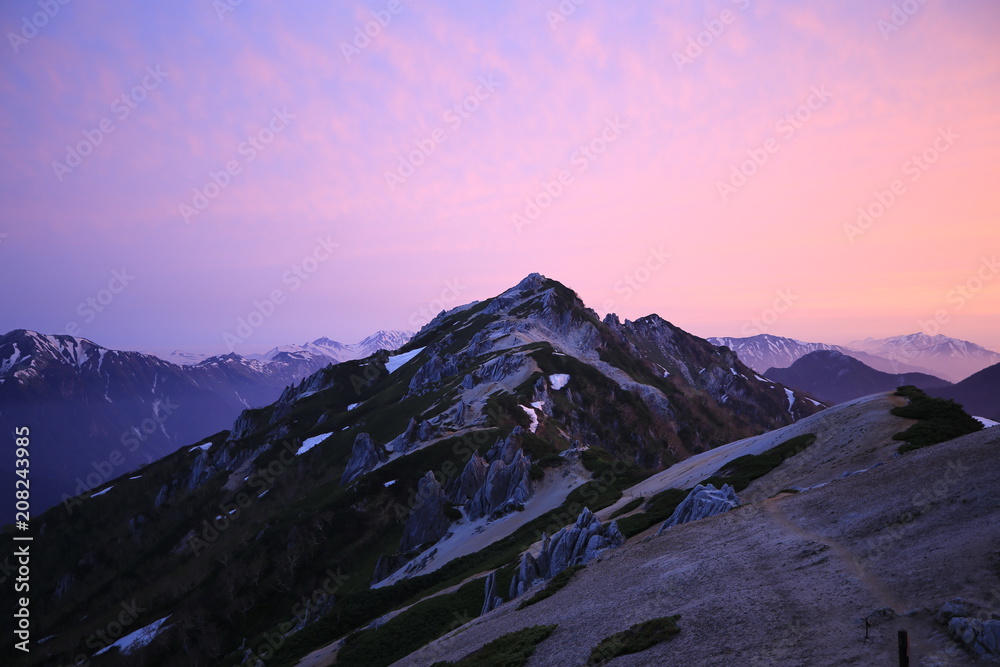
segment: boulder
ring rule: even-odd
[[[343,486],[349,484],[359,477],[375,468],[379,464],[388,460],[388,453],[384,447],[375,443],[367,433],[358,433],[353,446],[351,456],[342,476],[340,483]]]
[[[657,534],[661,534],[670,527],[724,513],[738,506],[739,500],[733,488],[726,483],[722,489],[716,489],[713,484],[705,485],[698,484],[677,507],[671,517],[666,520]]]

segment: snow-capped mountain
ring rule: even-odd
[[[249,358],[271,361],[283,354],[293,358],[325,358],[331,360],[327,363],[334,363],[367,357],[381,349],[392,351],[404,345],[413,335],[412,331],[380,330],[356,343],[346,344],[324,337],[302,344],[291,344],[279,346],[262,353],[248,355]]]
[[[65,494],[74,495],[107,478],[161,457],[198,438],[225,428],[243,409],[269,404],[290,384],[330,363],[324,359],[276,359],[268,363],[231,354],[213,357],[180,367],[156,356],[137,352],[110,350],[84,338],[16,330],[0,336],[0,430],[7,432],[27,424],[32,430],[35,445],[32,499],[37,510],[57,502]],[[0,461],[0,470],[8,470],[12,459]]]
[[[939,334],[932,336],[922,333],[912,334],[879,339],[868,338],[850,343],[851,347],[904,364],[921,366],[929,369],[936,375],[952,381],[957,382],[987,367],[1000,362],[1000,353],[989,350],[971,342],[953,338]]]
[[[831,350],[855,358],[874,369],[893,374],[912,372],[931,373],[928,369],[875,355],[867,352],[836,345],[800,341],[795,339],[767,334],[761,334],[742,338],[722,337],[707,338],[713,344],[728,347],[736,353],[742,361],[758,372],[764,373],[770,368],[786,368],[805,355],[821,350]]]

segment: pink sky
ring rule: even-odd
[[[653,312],[700,336],[770,333],[833,343],[929,330],[1000,349],[1000,199],[996,197],[1000,146],[1000,5],[988,1],[904,3],[914,14],[893,14],[893,2],[800,3],[753,0],[652,4],[587,0],[563,18],[559,2],[441,3],[376,1],[367,3],[296,3],[294,8],[243,2],[221,16],[209,1],[136,8],[135,3],[67,3],[34,34],[23,22],[41,11],[37,2],[6,2],[0,10],[3,171],[0,181],[0,332],[23,327],[59,334],[73,321],[79,333],[111,348],[225,351],[223,336],[277,290],[282,298],[237,353],[326,336],[350,342],[380,328],[414,328],[427,308],[492,297],[535,270],[571,286],[594,310],[635,318]],[[70,170],[52,166],[82,142],[92,151]],[[376,35],[360,47],[345,48],[367,24]],[[194,215],[195,189],[214,196]],[[857,227],[859,207],[883,214]],[[418,167],[398,172],[400,158],[414,153]],[[755,155],[744,183],[730,176]],[[374,30],[372,11],[392,20]],[[544,205],[533,219],[527,199]],[[103,295],[100,313],[85,304]]]

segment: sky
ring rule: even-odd
[[[1000,351],[1000,204],[996,184],[1000,159],[1000,4],[989,0],[848,0],[836,3],[727,0],[660,3],[586,0],[295,2],[236,0],[158,3],[7,0],[0,7],[0,146],[0,333],[19,328],[80,335],[110,348],[248,353],[325,336],[351,343],[379,329],[417,329],[441,309],[497,295],[535,271],[568,285],[595,311],[632,319],[654,313],[701,337],[768,333],[831,343],[925,331],[966,339]]]

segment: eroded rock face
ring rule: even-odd
[[[503,603],[503,599],[496,594],[496,571],[492,571],[485,579],[485,587],[484,604],[480,614],[481,616],[496,608]]]
[[[603,550],[623,546],[625,539],[614,520],[603,525],[589,509],[585,508],[573,525],[563,528],[551,537],[544,537],[541,550],[537,558],[528,553],[523,554],[519,569],[512,580],[509,595],[510,599],[520,595],[539,579],[550,579],[572,565],[586,564],[595,558]]]
[[[415,417],[411,417],[409,422],[403,433],[395,438],[386,445],[386,449],[392,452],[406,453],[417,445],[430,439],[434,434],[434,427],[429,421],[425,420],[419,421]]]
[[[713,484],[704,485],[698,484],[677,507],[671,517],[665,521],[657,534],[661,534],[670,527],[724,513],[738,506],[739,500],[733,488],[727,484],[720,489],[716,489]]]
[[[468,517],[473,520],[489,516],[495,516],[521,509],[534,492],[534,486],[530,476],[532,461],[521,449],[522,427],[515,427],[506,438],[498,440],[483,458],[475,452],[462,472],[451,485],[449,496],[455,504],[464,504]]]
[[[936,615],[936,619],[947,626],[948,633],[954,640],[975,656],[994,662],[1000,662],[1000,615],[992,612],[989,619],[971,617],[977,611],[974,606],[959,598],[955,598],[942,606]],[[980,615],[985,615],[985,610],[979,610]]]
[[[418,483],[416,504],[411,511],[404,527],[404,533],[400,545],[400,552],[404,554],[437,541],[446,534],[451,523],[444,513],[449,503],[448,498],[435,477],[432,471],[428,472]]]
[[[342,486],[349,484],[362,475],[372,470],[379,464],[388,460],[388,453],[384,447],[375,443],[367,433],[359,433],[356,438],[352,450],[351,457],[343,474],[340,482]]]

